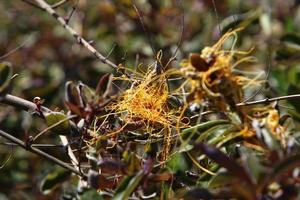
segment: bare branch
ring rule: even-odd
[[[50,147],[53,148],[51,147],[60,148],[65,148],[66,146],[62,144],[40,144],[34,143],[36,144],[31,144],[32,147],[35,147],[40,148],[38,147],[46,148]],[[0,145],[11,146],[18,146],[17,144],[9,142],[0,142]]]
[[[40,107],[40,110],[42,113],[36,112],[37,107],[34,103],[18,97],[11,95],[8,94],[3,97],[0,97],[0,103],[1,103],[13,106],[29,112],[31,112],[35,114],[41,118],[45,118],[44,117],[43,113],[50,113],[53,112],[49,109],[43,106]],[[68,138],[67,140],[66,136],[60,136],[61,141],[64,146],[68,146],[68,154],[71,160],[71,162],[76,164],[78,163],[76,158],[72,151],[72,150],[68,144]],[[76,170],[83,176],[82,173],[77,170],[78,167],[76,167],[75,170]],[[31,148],[34,148],[35,144],[33,144],[32,143]],[[70,126],[74,126],[73,122]]]
[[[3,131],[1,129],[0,132],[0,136],[16,144],[26,150],[36,154],[48,160],[49,161],[54,163],[82,177],[85,177],[79,171],[72,167],[68,164],[46,153],[35,147],[26,145],[24,142]]]
[[[87,41],[76,32],[73,28],[68,25],[64,18],[57,14],[55,10],[47,3],[43,0],[35,0],[36,3],[44,10],[54,17],[70,34],[75,38],[77,42],[83,46],[88,50],[97,58],[103,63],[108,65],[115,69],[119,67],[118,66],[109,60],[99,52],[92,46],[91,46],[89,42]]]
[[[269,102],[284,100],[294,98],[300,98],[300,94],[293,94],[295,95],[290,95],[277,97],[273,98],[267,98],[260,100],[249,102],[242,102],[235,105],[237,106],[246,106],[258,104],[271,103]]]
[[[1,103],[13,106],[29,112],[33,112],[33,113],[38,115],[39,117],[43,118],[43,116],[38,112],[36,112],[37,108],[36,104],[34,104],[34,103],[18,97],[8,94],[3,97],[0,97],[0,103]],[[48,113],[52,112],[51,110],[43,106],[42,105],[40,110],[44,113]]]

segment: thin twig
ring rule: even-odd
[[[300,98],[300,94],[293,94],[295,95],[290,95],[277,97],[273,98],[267,98],[260,100],[248,102],[242,102],[235,105],[237,106],[245,106],[259,104],[271,103],[269,102],[284,100],[294,98]]]
[[[251,100],[255,97],[260,93],[261,93],[264,88],[265,88],[266,84],[263,85],[253,94],[242,102],[246,102]],[[268,79],[270,74],[271,68],[270,54],[268,54],[268,58],[267,71],[265,77],[265,83],[268,83]]]
[[[29,38],[30,37],[26,38],[26,40],[21,44],[8,52],[1,56],[0,55],[0,60],[2,60],[7,57],[11,55],[12,54],[25,46],[29,39]]]
[[[216,5],[215,0],[212,0],[212,5],[213,3],[214,10],[216,17],[216,19],[218,26],[220,37],[222,35],[222,31],[220,25],[219,18]]]
[[[0,169],[0,170],[4,168],[11,158],[13,153],[13,146],[11,146],[11,151],[7,159],[1,164]]]
[[[81,136],[79,146],[78,156],[79,158],[77,162],[77,166],[76,170],[77,168],[79,172],[82,173],[83,173],[81,167],[81,161],[80,157],[81,159],[82,148],[83,136]]]
[[[58,165],[82,177],[84,176],[79,172],[79,171],[72,167],[68,164],[46,153],[35,147],[26,145],[24,142],[1,130],[0,131],[0,135],[11,142],[18,144],[18,146],[19,146],[26,150],[36,154]]]
[[[42,8],[56,19],[71,35],[75,38],[77,42],[83,46],[88,50],[97,58],[103,63],[108,65],[115,69],[119,67],[118,66],[109,60],[99,52],[92,46],[91,46],[89,42],[87,41],[82,37],[71,27],[67,24],[64,18],[57,14],[55,10],[47,3],[43,0],[35,0],[36,4],[37,2],[41,8]]]
[[[59,7],[69,1],[70,0],[62,0],[50,6],[53,8],[54,9],[55,9]]]
[[[77,116],[75,115],[71,115],[69,116],[64,119],[57,122],[43,130],[33,138],[33,142],[37,140],[39,137],[43,135],[50,130],[55,127],[56,127],[61,124]]]
[[[32,147],[38,147],[36,148],[41,147],[45,147],[43,148],[48,147],[54,147],[61,148],[65,148],[65,146],[61,144],[31,144]],[[8,142],[3,142],[1,143],[0,144],[0,145],[11,146],[18,146],[17,144]]]
[[[75,168],[76,169],[79,171],[78,167],[77,166],[78,162],[76,157],[73,152],[71,146],[70,148],[69,142],[66,136],[61,135],[59,136],[61,141],[64,146],[67,146],[67,151],[71,161]]]
[[[173,57],[176,57],[178,51],[181,45],[183,39],[185,28],[185,16],[184,9],[182,3],[182,2],[183,1],[179,0],[179,2],[180,6],[179,4],[182,13],[181,14],[181,30],[179,40],[178,39],[176,50],[174,52]],[[167,64],[166,66],[168,66]]]
[[[75,1],[77,2],[72,6],[72,9],[68,17],[66,18],[65,19],[66,23],[69,24],[69,23],[71,19],[71,18],[75,12],[77,8],[77,6],[79,2],[79,0]]]
[[[0,97],[0,103],[1,103],[13,106],[29,112],[32,113],[37,114],[40,118],[44,118],[44,114],[43,113],[49,113],[53,112],[49,109],[43,106],[40,107],[40,110],[42,113],[36,112],[37,107],[34,103],[18,97],[11,95],[8,94],[3,97]],[[68,154],[71,160],[72,164],[76,164],[78,163],[76,158],[72,151],[72,150],[68,144],[68,139],[64,136],[61,135],[60,138],[63,145],[68,147]],[[33,145],[30,147],[34,148],[35,144],[31,144]],[[74,168],[79,172],[76,168],[78,168],[77,167]],[[74,126],[72,123],[71,126]],[[80,175],[82,175],[81,172]]]
[[[149,31],[147,30],[145,25],[143,21],[143,18],[136,5],[133,2],[133,5],[132,5],[139,18],[139,20],[141,24],[143,30],[146,34],[147,37],[149,41],[150,46],[155,57],[156,54],[156,51],[154,46],[154,42],[153,39],[149,33]]]

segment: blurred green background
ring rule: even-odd
[[[71,18],[69,24],[102,53],[115,63],[122,63],[126,66],[132,67],[137,63],[152,63],[155,57],[152,48],[156,51],[162,50],[164,62],[171,58],[181,39],[177,60],[179,61],[190,53],[199,53],[203,47],[212,45],[220,36],[219,27],[223,33],[230,29],[238,27],[246,27],[239,35],[238,46],[243,51],[255,46],[254,54],[260,59],[256,67],[266,69],[270,66],[269,86],[266,90],[266,95],[275,96],[300,93],[300,0],[246,0],[215,0],[215,9],[211,0],[136,0],[135,4],[139,8],[146,31],[142,26],[139,17],[135,11],[131,0],[78,0],[70,0],[55,10],[64,17],[69,16],[75,4],[76,8]],[[11,63],[17,76],[13,82],[12,94],[30,100],[37,96],[45,99],[44,105],[52,109],[64,109],[64,87],[66,82],[70,80],[82,82],[93,88],[97,85],[99,79],[104,73],[113,72],[111,68],[103,64],[93,57],[90,52],[78,45],[72,36],[62,28],[54,18],[47,13],[28,4],[21,0],[1,0],[0,5],[0,60]],[[0,138],[0,165],[10,156],[10,160],[0,170],[0,199],[57,199],[74,191],[74,187],[66,184],[51,195],[45,196],[40,193],[39,185],[43,177],[56,166],[42,159],[19,148],[6,145],[4,139]],[[0,128],[24,140],[26,131],[31,135],[35,135],[46,127],[43,121],[15,108],[0,104]],[[296,117],[300,111],[300,100],[294,100],[289,102]],[[47,143],[60,143],[57,137],[50,134],[40,142]],[[59,0],[47,0],[52,5]],[[59,155],[59,147],[56,153],[51,150],[52,154]],[[17,47],[16,51],[6,54]],[[182,24],[182,17],[184,13],[184,24]],[[178,66],[178,62],[174,62],[174,67]],[[182,28],[184,32],[181,38]]]

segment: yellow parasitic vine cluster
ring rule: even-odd
[[[234,69],[240,64],[244,62],[255,62],[255,57],[247,56],[252,50],[247,52],[243,51],[239,51],[234,49],[237,39],[237,32],[242,29],[235,29],[237,30],[230,31],[223,35],[217,43],[211,47],[205,47],[200,54],[190,54],[189,59],[185,60],[181,63],[182,67],[181,71],[186,80],[182,86],[189,95],[189,103],[196,103],[200,104],[204,102],[208,102],[212,104],[210,109],[215,109],[220,111],[232,111],[232,109],[238,111],[239,117],[242,119],[241,134],[244,138],[250,138],[256,135],[255,127],[253,127],[253,122],[256,122],[267,129],[273,136],[279,140],[284,147],[286,145],[285,136],[286,129],[279,124],[279,112],[274,108],[270,108],[265,106],[258,108],[250,108],[236,107],[236,104],[244,100],[244,89],[250,86],[258,86],[264,81],[257,80],[257,78],[250,78],[243,75],[241,69],[237,74]],[[233,37],[233,43],[230,50],[224,50],[221,46],[231,37]],[[251,114],[256,113],[255,116]]]
[[[279,124],[279,115],[277,111],[268,109],[258,113],[267,113],[266,117],[256,116],[251,116],[252,109],[245,109],[235,106],[244,100],[244,89],[253,85],[258,86],[262,81],[244,76],[240,69],[238,73],[235,70],[236,66],[244,62],[254,62],[255,58],[247,55],[252,51],[239,51],[234,49],[237,38],[237,33],[240,29],[227,32],[213,47],[205,47],[200,54],[190,54],[189,60],[185,60],[181,63],[182,67],[180,70],[174,69],[169,70],[158,73],[154,69],[144,73],[139,73],[135,71],[129,75],[119,77],[115,77],[115,80],[128,81],[130,85],[116,100],[114,103],[108,105],[106,108],[116,114],[123,123],[123,127],[111,132],[106,136],[112,136],[123,131],[123,128],[130,124],[138,123],[143,125],[138,129],[139,133],[149,133],[150,137],[163,138],[162,162],[166,160],[169,154],[171,147],[171,142],[172,132],[179,136],[180,128],[188,125],[181,122],[186,108],[193,103],[201,104],[205,102],[210,103],[209,108],[224,112],[231,111],[237,111],[237,113],[242,120],[242,126],[240,126],[240,132],[243,137],[247,138],[255,136],[256,132],[252,125],[253,120],[257,120],[265,125],[284,145],[283,134],[284,130]],[[175,109],[170,109],[168,105],[168,100],[171,95],[178,94],[179,90],[183,90],[183,94],[188,94],[182,105]],[[183,82],[179,88],[172,92],[169,91],[168,80],[173,75],[183,77]],[[231,36],[234,40],[230,50],[224,50],[223,45]]]
[[[144,133],[149,133],[151,137],[163,137],[163,147],[161,160],[165,161],[168,157],[171,146],[171,139],[172,129],[178,129],[180,123],[180,113],[183,109],[177,107],[177,110],[173,110],[168,107],[168,99],[170,95],[167,82],[167,77],[171,74],[173,70],[171,70],[157,74],[155,70],[151,70],[144,75],[135,76],[128,78],[120,77],[115,79],[129,81],[131,85],[130,89],[125,90],[121,96],[117,99],[116,103],[111,104],[108,108],[118,114],[121,120],[124,121],[125,126],[129,124],[133,124],[140,121],[144,126],[140,130]]]
[[[200,103],[207,99],[214,100],[218,99],[219,102],[224,101],[230,105],[243,101],[243,86],[258,85],[259,82],[239,74],[234,73],[233,69],[242,62],[254,62],[256,58],[249,56],[236,60],[234,59],[235,55],[248,55],[251,51],[246,52],[242,51],[238,51],[234,49],[237,39],[236,32],[242,29],[235,29],[237,30],[230,31],[223,35],[221,39],[216,44],[211,47],[205,47],[200,54],[190,54],[189,60],[184,60],[181,65],[184,67],[181,70],[184,77],[188,80],[183,85],[190,94],[191,103]],[[222,46],[232,35],[234,39],[230,50],[223,50]]]
[[[169,94],[166,78],[166,74],[156,75],[154,71],[151,71],[144,76],[146,77],[142,80],[135,80],[133,77],[131,88],[127,89],[118,99],[117,103],[110,106],[110,109],[114,110],[121,115],[121,119],[126,123],[133,123],[137,121],[141,120],[147,125],[153,126],[158,123],[165,126],[169,126],[174,123],[174,112],[169,110],[167,106],[167,101]]]

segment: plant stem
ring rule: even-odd
[[[248,102],[242,102],[235,105],[237,106],[247,106],[251,105],[260,104],[269,103],[275,101],[284,100],[294,98],[300,98],[300,94],[293,94],[295,95],[290,95],[277,97],[271,98],[267,98],[260,100]]]
[[[70,0],[62,0],[58,2],[50,6],[54,9],[55,9],[69,1]]]
[[[36,154],[66,169],[69,170],[79,176],[83,177],[83,174],[79,172],[79,171],[72,167],[68,164],[46,153],[35,147],[28,145],[24,144],[26,143],[22,141],[5,132],[1,130],[0,131],[0,136],[20,146],[26,150]]]
[[[36,3],[44,10],[54,17],[65,29],[66,30],[75,38],[77,42],[83,46],[88,50],[97,58],[103,63],[108,65],[116,69],[118,68],[118,66],[109,60],[99,52],[92,46],[71,27],[69,26],[64,18],[57,14],[57,13],[48,3],[43,0],[35,0]]]
[[[0,103],[1,103],[13,106],[32,113],[43,119],[44,119],[44,113],[50,113],[53,112],[49,109],[43,106],[40,107],[40,111],[43,113],[40,113],[36,111],[37,107],[34,103],[18,97],[8,94],[3,97],[0,97]],[[75,164],[77,160],[73,153],[69,145],[68,147],[68,154],[71,159],[72,163]],[[61,141],[65,147],[65,145],[68,145],[68,139],[65,137],[67,136],[60,136]],[[76,169],[75,170],[79,172],[81,177],[83,177],[83,174],[81,173]],[[20,139],[19,142],[15,144],[18,144],[18,146],[20,141],[23,145],[24,144]],[[31,149],[35,149],[32,145],[31,148]],[[14,139],[18,140],[17,138]],[[39,148],[38,151],[40,151]],[[73,125],[72,123],[71,126]]]
[[[40,117],[44,117],[38,112],[36,112],[37,108],[36,104],[34,104],[34,103],[16,96],[15,96],[8,94],[3,97],[0,97],[0,103],[1,103],[13,106],[29,112],[33,112],[33,113],[38,115]],[[43,106],[41,106],[41,109],[40,109],[42,113],[48,113],[52,112],[51,110]]]

